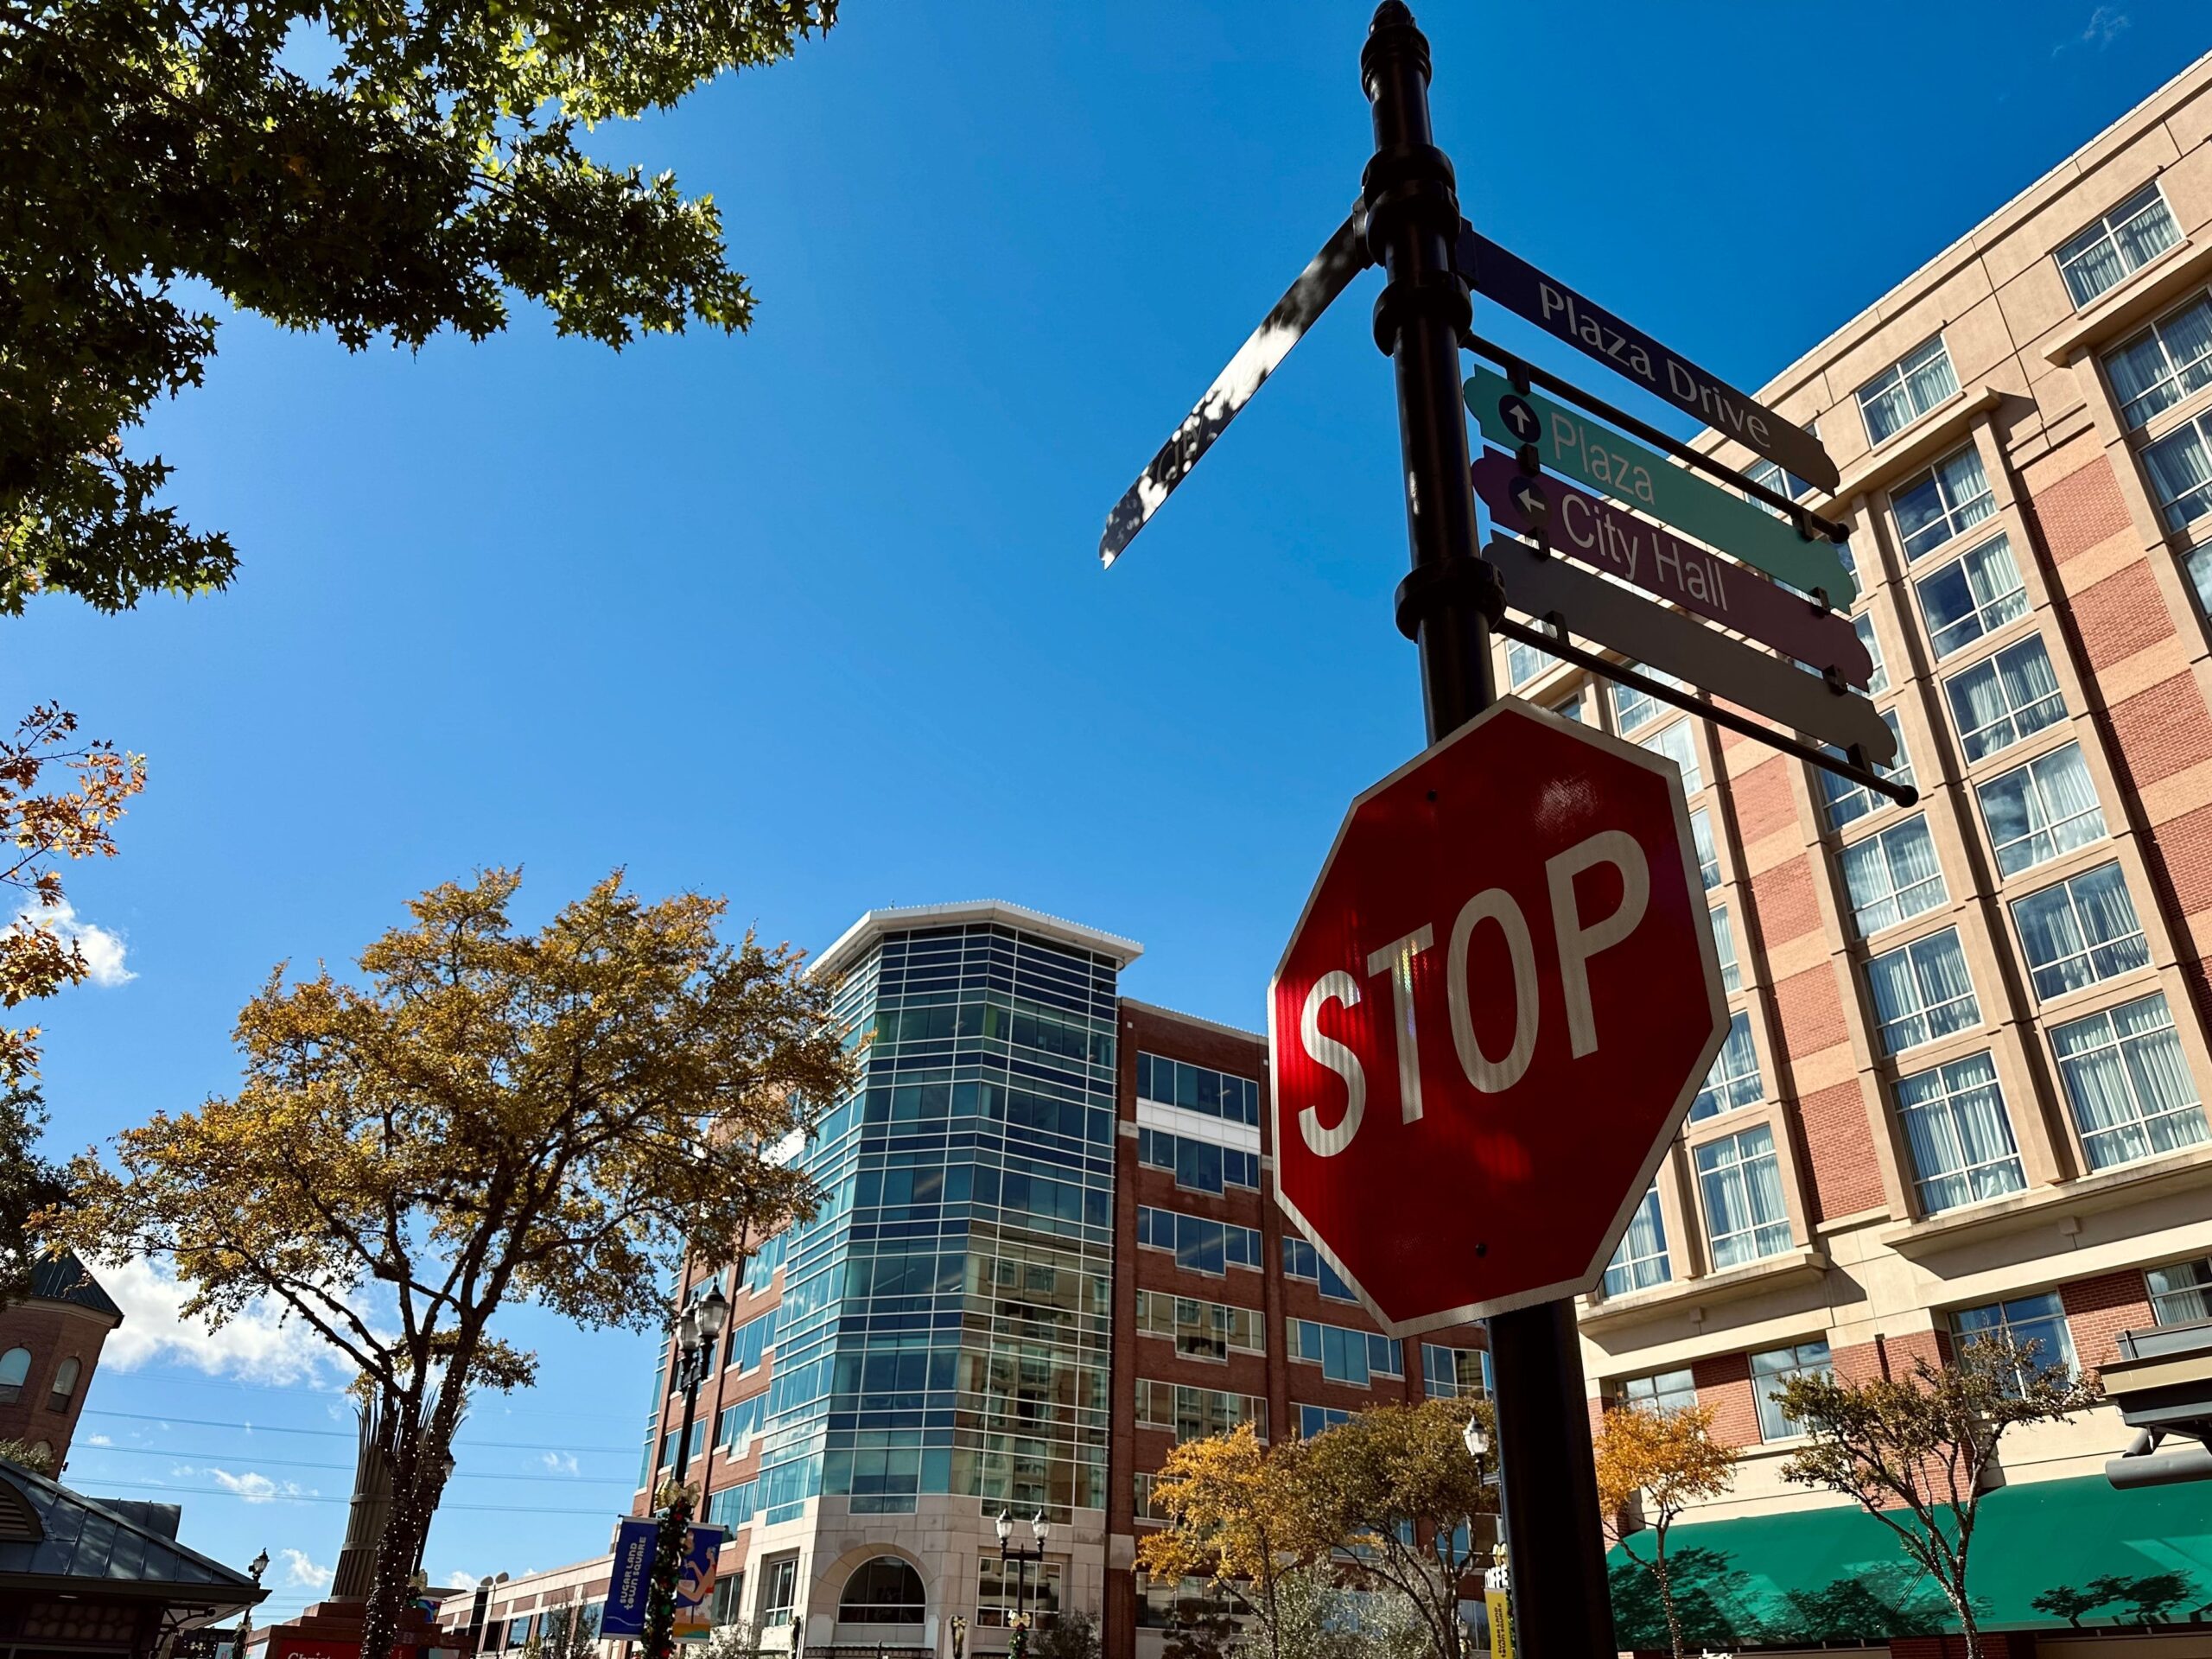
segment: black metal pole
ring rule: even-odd
[[[1360,61],[1377,145],[1363,178],[1369,248],[1389,278],[1376,310],[1376,344],[1394,360],[1413,569],[1397,591],[1397,626],[1419,645],[1427,737],[1434,743],[1479,713],[1496,696],[1488,633],[1504,605],[1497,574],[1478,557],[1467,435],[1460,401],[1460,344],[1471,327],[1471,303],[1451,258],[1461,214],[1449,159],[1433,145],[1428,106],[1429,48],[1402,0],[1386,0],[1377,9]],[[1578,1338],[1572,1303],[1561,1300],[1491,1319],[1502,1504],[1508,1529],[1518,1634],[1525,1659],[1596,1659],[1616,1653]]]

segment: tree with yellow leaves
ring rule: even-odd
[[[1179,1442],[1173,1447],[1153,1484],[1153,1503],[1168,1524],[1139,1540],[1137,1560],[1148,1573],[1176,1582],[1193,1578],[1241,1599],[1250,1607],[1269,1656],[1281,1659],[1284,1582],[1306,1560],[1298,1510],[1301,1497],[1294,1467],[1302,1447],[1297,1441],[1272,1448],[1261,1441],[1249,1421],[1225,1433]]]
[[[1668,1534],[1675,1519],[1692,1504],[1720,1495],[1732,1488],[1738,1456],[1735,1449],[1712,1438],[1712,1409],[1697,1406],[1664,1411],[1623,1406],[1607,1411],[1594,1446],[1598,1491],[1607,1530],[1627,1554],[1650,1573],[1661,1603],[1675,1659],[1683,1659],[1684,1640],[1667,1555]],[[1640,1558],[1627,1540],[1645,1529],[1653,1535],[1653,1554]]]
[[[111,1166],[88,1152],[72,1166],[78,1201],[41,1219],[57,1238],[93,1259],[165,1254],[192,1292],[182,1311],[219,1324],[260,1298],[272,1299],[359,1370],[357,1387],[372,1402],[393,1503],[373,1560],[362,1659],[387,1659],[419,1551],[445,1482],[451,1438],[471,1389],[526,1383],[534,1363],[490,1329],[502,1306],[534,1302],[588,1327],[648,1328],[666,1316],[662,1288],[689,1245],[703,1260],[727,1260],[814,1208],[811,1182],[780,1150],[850,1087],[854,1067],[830,1015],[830,986],[807,976],[796,951],[717,938],[724,904],[690,893],[647,904],[610,876],[529,933],[507,914],[520,877],[498,869],[412,900],[412,918],[361,953],[358,985],[321,971],[287,984],[279,968],[238,1016],[245,1079],[236,1093],[120,1135]]]

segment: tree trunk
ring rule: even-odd
[[[1666,1622],[1673,1659],[1684,1659],[1684,1648],[1679,1617],[1672,1592],[1670,1573],[1666,1561],[1663,1534],[1656,1541],[1652,1571],[1659,1592],[1664,1618]]]
[[[1967,1599],[1962,1580],[1955,1591],[1947,1585],[1946,1589],[1959,1620],[1965,1649],[1964,1659],[1980,1659],[1980,1632]]]

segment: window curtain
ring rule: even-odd
[[[1940,866],[1924,818],[1916,817],[1884,834],[1882,842],[1898,899],[1898,915],[1903,916],[1916,913],[1941,898],[1942,891]]]
[[[2052,997],[2091,982],[2080,958],[2088,944],[2082,936],[2084,923],[2094,925],[2085,911],[2079,914],[2065,885],[2021,899],[2014,906],[2014,917],[2041,995]]]
[[[1999,654],[1995,667],[2019,730],[2024,734],[2049,723],[2063,713],[2063,692],[2047,652],[2039,641]]]
[[[1935,936],[1911,948],[1912,964],[1917,973],[1923,1005],[1931,1011],[1931,1035],[1947,1034],[1980,1019],[1970,975],[1955,928]]]
[[[1971,759],[1979,759],[2009,744],[2018,735],[2010,720],[2012,707],[2008,700],[2009,690],[1996,663],[1986,663],[1950,683],[1950,699]]]
[[[2052,1035],[2062,1072],[2092,1166],[2101,1168],[2124,1163],[2148,1155],[2150,1145],[2140,1127],[2120,1051],[2109,1042],[2113,1031],[2107,1015],[2056,1028]]]
[[[1975,609],[1984,613],[1984,632],[2023,613],[2025,601],[2021,595],[2022,582],[2005,535],[2000,533],[1965,556],[1963,566]]]
[[[1884,855],[1882,840],[1878,837],[1843,849],[1842,862],[1847,891],[1862,933],[1871,934],[1897,918],[1888,864]]]
[[[2198,515],[2204,504],[2201,498],[2207,484],[2212,484],[2212,457],[2209,457],[2201,433],[2192,424],[2143,449],[2142,458],[2162,503],[2168,526],[2177,528]]]
[[[2063,851],[2096,838],[2105,832],[2094,784],[2078,745],[2071,744],[2035,761],[2031,768],[2050,824],[2056,826],[2053,852]]]
[[[1939,339],[1915,362],[1904,367],[1904,381],[1914,413],[1924,412],[1960,390],[1951,362]]]
[[[2140,938],[2140,927],[2120,868],[2115,863],[2084,874],[2068,885],[2087,940],[2099,948],[2098,977],[2107,976],[2148,961],[2147,945]],[[2126,941],[2117,952],[2106,948]]]
[[[1886,1041],[1892,1053],[1925,1038],[1923,1033],[1891,1028],[1921,1011],[1911,963],[1906,951],[1896,951],[1871,960],[1867,969],[1871,990]]]
[[[2112,1018],[2142,1112],[2154,1120],[2146,1125],[2154,1150],[2164,1153],[2206,1141],[2207,1127],[2164,996],[2157,995],[2114,1009]]]

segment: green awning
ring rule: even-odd
[[[2194,1615],[2212,1621],[2212,1483],[2123,1491],[2094,1476],[2004,1487],[1984,1497],[1969,1559],[1968,1586],[1981,1627],[1990,1630],[2188,1624]],[[1939,1633],[1956,1628],[1947,1601],[1883,1522],[1857,1509],[1834,1508],[1696,1524],[1681,1523],[1670,1530],[1669,1554],[1686,1641],[1705,1646],[1783,1646]],[[1646,1561],[1653,1546],[1647,1530],[1610,1552],[1618,1637],[1624,1648],[1665,1648],[1665,1624]]]

